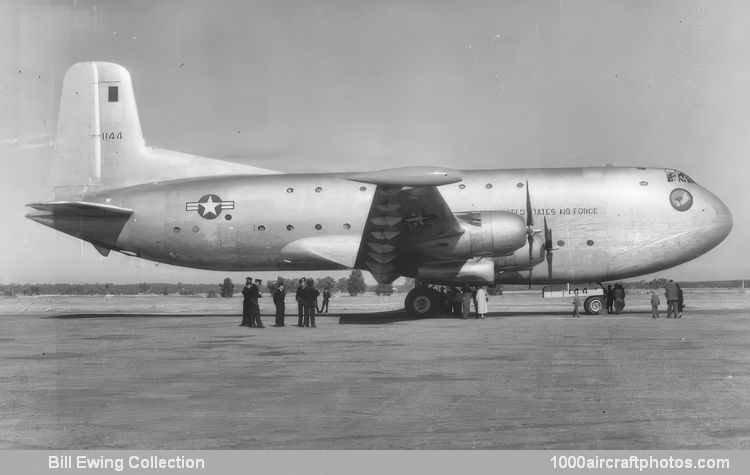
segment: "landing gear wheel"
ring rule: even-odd
[[[405,310],[410,317],[421,318],[436,315],[440,309],[440,294],[428,288],[413,288],[407,295],[405,301]]]
[[[603,307],[603,299],[600,297],[590,297],[585,300],[584,304],[584,308],[587,314],[599,315]]]

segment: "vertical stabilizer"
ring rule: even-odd
[[[130,74],[126,69],[116,64],[103,62],[88,62],[74,64],[67,72],[64,79],[56,140],[54,150],[53,178],[57,198],[79,194],[83,191],[113,182],[126,171],[127,163],[139,161],[145,153],[145,146],[141,131]]]
[[[74,200],[92,191],[102,188],[132,185],[147,182],[203,176],[246,174],[274,174],[279,172],[235,163],[146,146],[142,135],[131,77],[128,71],[120,65],[104,62],[87,62],[74,64],[67,72],[64,79],[51,179],[55,186],[55,199]]]
[[[105,183],[114,180],[127,171],[129,163],[137,162],[144,157],[146,148],[141,129],[131,78],[127,70],[121,66],[111,63],[95,62],[98,78],[97,82],[99,131],[101,156],[100,167],[100,179]]]

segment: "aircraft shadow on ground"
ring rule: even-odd
[[[339,324],[379,324],[432,319],[460,319],[460,317],[448,314],[443,314],[426,317],[410,317],[405,310],[387,310],[374,312],[337,313],[318,315],[317,318],[339,318]],[[72,319],[138,318],[142,319],[159,318],[185,318],[228,317],[241,318],[241,314],[178,313],[76,313],[72,314],[63,314],[46,316],[46,318],[65,320]],[[498,311],[486,313],[487,318],[520,317],[570,316],[570,312],[566,311]],[[295,319],[297,315],[288,313],[285,317],[288,323]],[[274,318],[274,314],[262,314],[263,319]],[[469,319],[476,319],[472,314]],[[603,314],[598,317],[607,316],[607,314]]]
[[[79,313],[75,314],[69,314],[51,315],[43,318],[60,319],[87,319],[110,318],[189,318],[198,317],[202,318],[209,317],[234,317],[241,318],[241,314],[215,314],[203,313],[199,314],[191,313]]]
[[[340,315],[339,324],[366,324],[393,323],[403,321],[408,321],[432,319],[451,319],[458,320],[462,318],[448,313],[427,317],[412,317],[407,314],[405,310],[392,310],[388,311],[363,313],[356,313]],[[569,312],[553,311],[548,311],[520,312],[516,311],[512,312],[509,311],[505,312],[490,312],[486,314],[487,318],[526,316],[564,316],[569,315]],[[467,319],[476,319],[473,315]]]

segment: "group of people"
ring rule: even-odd
[[[328,306],[331,295],[328,287],[322,291],[322,306],[318,307],[318,298],[321,294],[315,287],[313,278],[300,278],[295,297],[298,304],[298,327],[315,327],[315,313],[328,313]],[[259,300],[262,296],[260,289],[261,280],[247,277],[245,286],[242,290],[243,298],[243,317],[240,326],[264,328],[260,317]],[[285,327],[285,306],[286,290],[281,280],[271,285],[272,297],[275,308],[275,327]]]
[[[610,313],[620,314],[623,310],[625,306],[625,290],[622,283],[614,283],[614,289],[610,284],[605,291],[605,296],[607,312]]]
[[[683,309],[683,292],[679,284],[670,279],[664,287],[666,302],[667,300],[667,318],[681,318]],[[606,304],[608,313],[613,313],[617,314],[621,313],[624,307],[625,291],[621,283],[616,283],[614,287],[608,285],[605,291]],[[661,302],[655,290],[651,290],[651,296],[652,318],[659,318],[659,306]],[[573,301],[574,309],[574,316],[577,316],[577,309],[580,304],[580,300],[576,294]]]
[[[330,297],[330,292],[328,288],[324,289],[322,296],[323,300],[322,305],[318,308],[318,297],[322,294],[314,287],[314,279],[310,278],[300,278],[295,296],[298,306],[298,327],[316,327],[315,320],[316,313],[323,313],[323,308],[327,314]]]
[[[261,297],[260,286],[262,282],[259,278],[254,281],[251,277],[247,277],[245,285],[242,290],[243,298],[243,317],[240,326],[264,328],[263,324],[260,317],[259,300]]]
[[[474,314],[475,318],[484,319],[488,311],[488,295],[486,286],[474,287],[467,285],[461,288],[453,287],[446,290],[445,287],[440,287],[439,291],[443,298],[444,305],[447,312],[464,319],[470,318],[471,310],[471,304],[473,303],[475,312]]]
[[[488,311],[488,295],[486,286],[474,287],[466,285],[461,288],[455,287],[450,288],[440,287],[439,292],[443,298],[444,306],[447,312],[464,319],[470,318],[471,306],[473,302],[475,318],[484,319]],[[295,299],[298,305],[298,327],[315,327],[315,313],[327,313],[331,294],[327,287],[322,293],[322,304],[318,307],[318,299],[321,294],[315,287],[314,278],[301,278],[295,294]],[[260,289],[261,280],[247,277],[245,286],[242,290],[243,298],[243,317],[240,326],[264,328],[260,317],[259,300],[262,296]],[[664,288],[667,304],[667,318],[681,318],[683,307],[683,293],[678,283],[670,279]],[[621,283],[616,283],[613,288],[610,284],[605,291],[606,308],[608,313],[620,314],[625,307],[625,289]],[[285,327],[285,305],[286,291],[281,280],[271,286],[273,302],[275,306],[275,327]],[[655,290],[651,293],[652,318],[659,318],[659,310],[660,300]],[[574,293],[573,306],[573,317],[580,317],[579,309],[582,304],[576,288]]]
[[[682,290],[678,283],[670,279],[664,288],[665,293],[665,297],[667,301],[667,318],[681,318],[682,316],[684,299]],[[652,318],[659,318],[659,306],[661,302],[654,289],[651,296]]]

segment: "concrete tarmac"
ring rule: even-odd
[[[651,319],[643,296],[633,300],[625,314],[570,318],[568,304],[535,312],[527,296],[494,297],[487,320],[459,319],[401,320],[398,311],[346,313],[343,320],[360,324],[339,324],[341,312],[318,318],[318,328],[272,328],[273,318],[264,314],[265,329],[239,328],[237,315],[183,314],[50,313],[4,316],[0,347],[0,449],[718,449],[749,449],[750,445],[750,298],[743,291],[721,294],[688,295],[689,306],[681,320]],[[296,316],[287,316],[287,324],[296,324]]]

